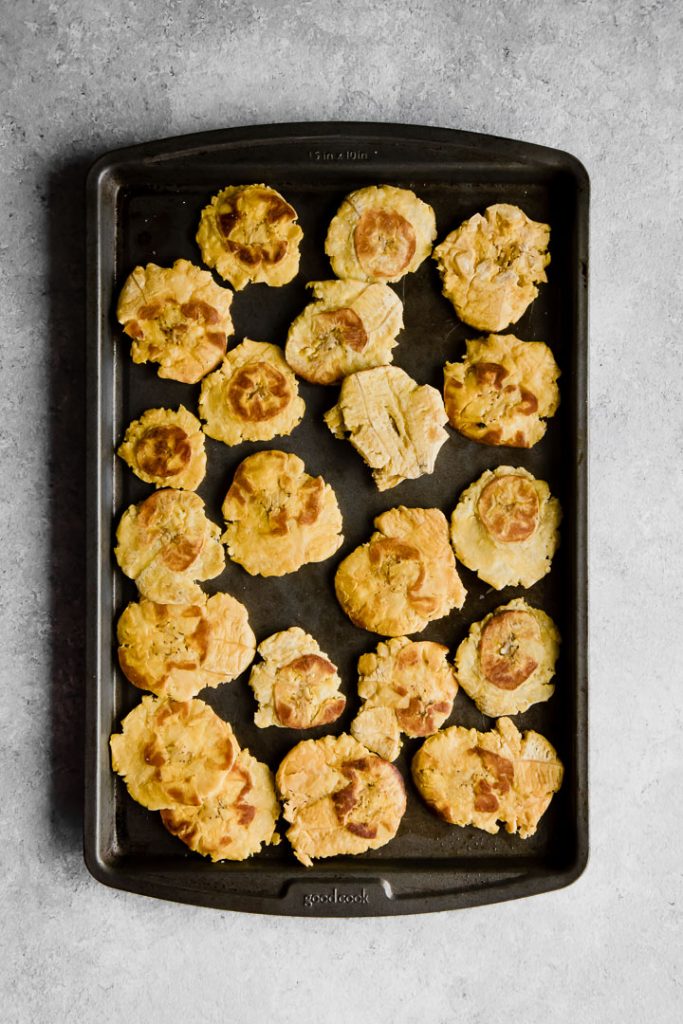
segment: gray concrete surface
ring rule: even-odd
[[[0,474],[2,725],[0,1019],[13,1022],[233,1021],[429,1022],[672,1022],[682,1019],[681,839],[680,793],[683,710],[681,662],[681,368],[682,90],[683,11],[676,0],[537,0],[253,3],[5,0],[0,21],[1,188],[0,285],[2,296]],[[305,119],[356,119],[437,124],[522,139],[573,151],[592,177],[591,380],[591,860],[585,876],[567,890],[518,902],[417,918],[337,921],[262,918],[171,905],[106,889],[88,876],[80,854],[83,609],[82,513],[83,171],[97,154],[120,145],[208,128]]]

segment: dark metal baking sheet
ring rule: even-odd
[[[586,413],[588,176],[578,161],[566,153],[523,143],[444,129],[400,125],[332,123],[267,126],[227,130],[145,144],[106,155],[95,164],[88,179],[89,257],[88,400],[89,408],[87,769],[84,859],[94,876],[108,885],[166,899],[253,912],[308,915],[389,915],[462,907],[529,895],[569,884],[582,872],[587,859]],[[225,589],[245,603],[258,640],[296,623],[311,632],[340,669],[348,699],[346,714],[332,727],[306,732],[255,728],[248,676],[200,695],[233,724],[240,742],[274,769],[285,752],[302,738],[346,730],[358,707],[355,664],[381,638],[354,627],[337,606],[331,581],[340,559],[371,534],[373,516],[396,504],[438,508],[449,515],[462,489],[489,467],[520,464],[547,481],[563,506],[562,542],[549,575],[527,591],[512,587],[496,593],[459,565],[469,593],[463,610],[431,624],[419,637],[446,643],[453,653],[472,622],[521,593],[555,618],[563,639],[553,698],[514,718],[519,727],[539,729],[555,745],[566,768],[564,783],[531,839],[446,825],[417,798],[408,767],[419,741],[406,741],[398,765],[407,783],[408,808],[396,838],[383,849],[364,855],[323,860],[308,870],[296,863],[286,840],[244,863],[210,864],[165,832],[159,817],[134,803],[110,768],[108,737],[142,695],[122,677],[115,658],[115,622],[136,589],[115,567],[112,553],[116,523],[127,506],[151,493],[113,453],[130,421],[152,406],[196,408],[199,387],[160,380],[153,365],[135,366],[114,315],[117,292],[134,265],[185,258],[201,264],[194,237],[201,209],[221,186],[262,181],[279,189],[298,211],[304,232],[300,273],[290,285],[277,289],[249,285],[232,304],[237,336],[284,344],[288,325],[308,301],[304,283],[333,277],[323,247],[326,229],[342,198],[352,189],[383,182],[411,188],[436,211],[439,240],[464,219],[494,202],[511,202],[552,227],[549,281],[513,331],[522,339],[547,341],[561,367],[561,405],[543,440],[530,451],[480,446],[453,432],[438,456],[435,473],[380,494],[366,466],[348,443],[336,440],[322,423],[322,413],[336,401],[337,389],[300,384],[308,413],[290,437],[230,448],[207,438],[208,473],[199,490],[211,519],[221,524],[220,505],[237,464],[251,451],[270,447],[298,453],[311,474],[323,474],[336,491],[344,518],[345,544],[332,559],[278,579],[251,578],[235,563],[203,587],[210,593]],[[405,304],[405,325],[393,361],[420,382],[441,388],[443,362],[461,357],[465,339],[479,333],[461,324],[442,295],[434,262],[430,260],[395,286]],[[484,729],[492,725],[460,690],[449,723]]]

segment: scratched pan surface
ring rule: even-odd
[[[93,167],[89,180],[89,622],[85,857],[90,871],[105,884],[172,900],[262,913],[376,915],[447,909],[528,895],[566,885],[579,875],[587,859],[585,471],[586,329],[588,182],[584,169],[568,154],[521,143],[441,129],[380,125],[278,125],[230,130],[152,143],[106,155]],[[374,648],[379,638],[353,626],[336,603],[332,583],[338,561],[371,534],[373,516],[394,505],[437,507],[449,516],[462,489],[488,468],[504,464],[521,465],[548,482],[563,506],[562,542],[550,574],[528,591],[512,587],[496,593],[459,565],[469,595],[463,610],[431,624],[420,636],[456,648],[471,625],[498,605],[522,594],[555,618],[563,639],[553,698],[514,719],[521,729],[536,728],[554,743],[566,768],[565,781],[532,839],[445,825],[422,804],[410,779],[409,763],[420,741],[406,741],[398,765],[406,782],[409,804],[397,837],[383,849],[365,855],[321,861],[311,870],[297,864],[286,841],[241,864],[210,864],[165,832],[158,815],[135,805],[109,767],[108,735],[143,695],[121,676],[115,660],[115,621],[136,590],[115,566],[112,554],[115,526],[124,509],[151,493],[113,453],[131,419],[156,406],[196,408],[199,387],[159,379],[153,366],[135,366],[114,314],[117,293],[133,266],[151,261],[165,266],[180,258],[201,262],[194,238],[201,209],[221,186],[255,182],[271,184],[297,209],[304,233],[300,271],[293,283],[278,289],[252,285],[236,295],[233,306],[237,342],[246,336],[283,345],[288,325],[306,303],[305,282],[333,277],[323,247],[327,225],[348,191],[381,182],[411,188],[435,209],[439,239],[472,214],[495,202],[513,203],[552,227],[549,282],[513,331],[521,338],[548,342],[561,368],[561,405],[543,440],[530,451],[479,446],[450,430],[433,474],[380,493],[353,447],[334,438],[322,422],[322,413],[335,403],[338,389],[300,384],[308,412],[291,437],[230,448],[207,438],[208,473],[199,490],[210,518],[222,525],[220,506],[237,464],[254,449],[277,448],[299,454],[310,474],[322,474],[336,492],[344,518],[344,546],[332,559],[278,579],[252,578],[233,562],[204,588],[210,593],[225,589],[245,603],[258,640],[295,624],[312,633],[339,668],[348,699],[346,714],[331,727],[305,732],[256,728],[248,675],[201,696],[234,725],[240,743],[275,769],[283,755],[301,738],[346,730],[358,707],[355,668],[359,654]],[[433,260],[395,286],[405,305],[405,325],[393,361],[419,382],[441,387],[443,362],[461,357],[466,339],[479,333],[461,324],[443,296]],[[448,723],[485,729],[492,726],[461,690]]]

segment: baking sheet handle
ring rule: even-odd
[[[329,881],[298,879],[288,883],[283,895],[283,912],[297,916],[328,917],[380,916],[395,913],[391,903],[393,896],[390,884],[384,879],[364,877],[360,878]]]

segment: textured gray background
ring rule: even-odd
[[[683,14],[677,0],[537,0],[253,3],[4,0],[0,25],[2,228],[0,243],[2,428],[0,434],[2,612],[1,871],[3,924],[0,930],[1,1018],[9,1022],[348,1021],[587,1022],[681,1020],[681,772],[680,553],[682,424],[679,382],[683,309],[680,266]],[[507,136],[566,149],[584,161],[592,178],[591,381],[591,862],[583,877],[567,890],[518,902],[417,918],[335,921],[263,918],[176,906],[106,889],[89,878],[80,855],[83,598],[82,588],[83,172],[98,153],[129,143],[216,127],[306,119],[355,119],[436,124]]]

